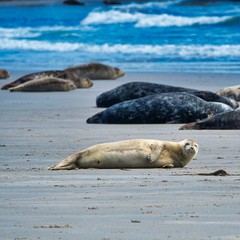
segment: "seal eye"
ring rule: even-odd
[[[185,143],[185,147],[190,145],[190,143]]]

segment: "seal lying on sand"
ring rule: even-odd
[[[0,69],[0,79],[6,79],[10,76],[9,75],[8,71],[4,69]]]
[[[220,103],[207,102],[191,94],[187,93],[165,93],[161,94],[157,94],[137,99],[122,102],[114,105],[110,107],[88,119],[87,118],[87,123],[101,123],[124,124],[130,124],[137,123],[141,124],[152,123],[186,123],[196,121],[208,117],[209,114],[215,115],[215,114],[231,110],[233,109],[230,106]]]
[[[89,78],[93,80],[102,79],[116,79],[123,76],[125,73],[119,69],[114,67],[113,67],[98,63],[91,63],[87,64],[77,66],[66,68],[65,70],[80,76],[84,76]]]
[[[219,94],[221,96],[223,96],[231,98],[237,100],[235,101],[240,101],[240,85],[235,85],[237,86],[233,86],[222,89],[221,89],[216,93]]]
[[[198,144],[192,140],[184,140],[180,142],[174,142],[145,139],[135,139],[133,140],[127,140],[123,141],[99,144],[85,149],[66,158],[58,164],[48,168],[50,170],[69,170],[77,168],[162,168],[167,167],[171,168],[176,167],[183,167],[187,164],[194,158],[198,151]]]
[[[72,73],[67,71],[62,71],[58,70],[54,71],[48,71],[38,72],[26,75],[20,78],[9,84],[4,85],[1,89],[3,90],[11,88],[23,83],[30,81],[34,79],[37,79],[49,77],[58,78],[67,80],[71,80],[75,82],[77,87],[81,85],[81,82],[84,82],[85,86],[87,81],[88,82],[90,82],[87,85],[92,86],[92,82],[90,80],[80,76],[78,76]]]
[[[186,124],[180,127],[179,130],[199,129],[240,129],[240,110],[234,110],[236,111],[231,111],[218,114],[215,115],[209,118],[204,119],[200,121]]]
[[[187,92],[199,97],[206,101],[217,102],[221,102],[226,104],[234,108],[238,107],[236,101],[220,96],[215,93],[208,91],[203,91],[192,89],[172,86],[160,84],[151,83],[143,82],[131,82],[122,85],[109,91],[103,93],[98,96],[96,100],[96,105],[99,107],[108,107],[120,102],[127,100],[135,99],[151,95],[172,92]]]
[[[76,89],[76,86],[73,81],[69,80],[60,79],[51,77],[47,77],[47,78],[36,79],[26,82],[15,87],[10,88],[9,90],[12,92],[22,91],[25,92],[39,92],[58,91],[67,91],[71,90]]]

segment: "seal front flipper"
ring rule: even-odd
[[[150,144],[150,146],[149,146],[151,151],[152,152],[148,154],[147,157],[147,162],[150,163],[154,162],[155,161],[159,158],[160,155],[163,150],[163,147],[156,144]]]

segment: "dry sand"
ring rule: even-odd
[[[209,74],[139,73],[127,73],[125,77],[117,80],[95,81],[92,89],[79,89],[69,92],[53,93],[11,93],[7,91],[0,91],[0,164],[0,240],[61,239],[69,240],[82,239],[186,239],[240,239],[240,177],[239,173],[240,155],[240,131],[228,130],[178,131],[180,124],[128,125],[89,125],[85,123],[86,119],[102,109],[95,108],[95,99],[98,94],[129,81],[146,81],[215,91],[222,87],[239,84],[239,75]],[[99,170],[95,169],[64,171],[48,171],[47,167],[56,163],[74,152],[94,144],[133,138],[149,138],[173,141],[191,138],[199,142],[200,148],[197,158],[181,169],[155,169]],[[227,171],[231,176],[205,176],[193,175],[199,173],[209,173],[221,169]],[[24,73],[12,73],[12,77],[7,81],[1,81],[0,86],[11,81]]]

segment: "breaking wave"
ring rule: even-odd
[[[171,58],[192,59],[206,59],[224,57],[240,58],[240,45],[174,45],[170,44],[160,45],[143,45],[121,44],[101,44],[103,45],[78,43],[60,42],[53,43],[46,41],[39,41],[17,40],[5,39],[0,41],[0,50],[20,50],[43,51],[53,51],[60,52],[79,51],[87,53],[112,54],[134,54],[146,56],[147,55],[154,57],[162,58],[167,59],[165,58],[173,59]]]
[[[173,26],[180,27],[195,25],[201,25],[216,24],[224,22],[233,18],[229,16],[221,16],[223,17],[215,16],[206,16],[192,17],[176,16],[168,14],[150,14],[152,15],[136,12],[138,13],[124,12],[116,10],[111,10],[109,11],[92,12],[80,23],[83,25],[113,24],[126,23],[134,23],[136,28],[137,27],[145,28],[150,27],[169,27]]]

